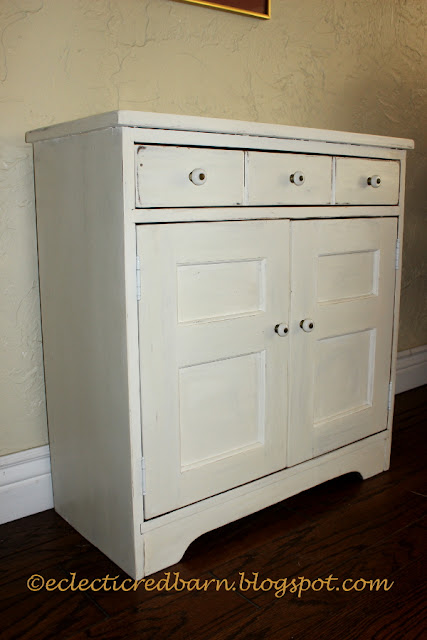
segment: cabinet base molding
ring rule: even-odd
[[[53,507],[53,500],[51,474],[49,445],[22,451],[0,457],[0,524],[2,524],[46,510]]]
[[[397,359],[396,376],[396,394],[427,384],[427,345],[426,345],[403,351],[398,353]]]
[[[315,459],[284,470],[243,486],[166,515],[141,524],[145,563],[145,571],[132,576],[137,579],[161,570],[180,561],[189,545],[202,534],[244,517],[322,483],[351,472],[358,472],[364,480],[389,468],[390,432],[376,435]]]

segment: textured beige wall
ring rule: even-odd
[[[118,108],[235,118],[415,138],[417,150],[409,156],[406,236],[404,250],[403,293],[400,341],[401,350],[427,343],[425,255],[426,147],[426,13],[424,0],[272,0],[272,20],[265,21],[166,0],[0,0],[0,199],[0,455],[47,443],[40,334],[34,203],[30,146],[23,141],[27,129]]]

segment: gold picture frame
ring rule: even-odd
[[[200,0],[174,0],[176,1],[203,6],[210,8],[247,15],[252,17],[264,19],[270,19],[271,15],[271,0],[239,0],[235,1],[231,0],[222,2],[222,0],[218,1],[222,3]],[[261,10],[259,11],[251,10],[251,6],[253,9],[255,5],[261,5]]]

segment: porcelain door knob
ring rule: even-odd
[[[377,188],[379,187],[381,183],[381,179],[380,176],[376,175],[369,177],[367,180],[368,185],[372,186],[373,188]]]
[[[306,332],[311,332],[314,328],[314,321],[309,318],[305,319],[300,322],[300,327]]]
[[[295,173],[291,174],[290,179],[291,182],[297,186],[300,186],[305,182],[305,178],[304,174],[300,171],[296,171]]]
[[[195,168],[189,175],[190,180],[194,184],[198,186],[202,185],[206,182],[207,178],[207,173],[204,169],[200,168]]]
[[[275,326],[275,332],[281,337],[285,337],[288,333],[289,330],[288,325],[287,325],[283,323],[280,323]]]

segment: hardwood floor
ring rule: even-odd
[[[181,579],[226,579],[237,584],[236,590],[226,591],[224,582],[217,591],[214,583],[205,591],[146,591],[141,586],[135,591],[29,591],[26,581],[33,573],[58,580],[75,576],[75,580],[118,576],[116,585],[128,577],[51,510],[0,526],[0,639],[16,639],[159,639],[254,640],[260,638],[271,640],[360,640],[410,640],[427,636],[426,585],[427,562],[426,527],[427,500],[426,467],[427,388],[423,387],[397,396],[391,470],[363,482],[355,473],[326,483],[251,516],[204,535],[192,544],[182,561],[166,572],[178,572]],[[328,591],[324,582],[322,589],[274,596],[281,584],[272,585],[271,581],[304,576],[308,580],[325,579],[332,574],[336,581],[328,583],[341,588]],[[344,590],[344,584],[364,587],[360,579],[388,579],[389,590]],[[164,571],[151,577],[157,582],[166,575]],[[259,574],[257,584],[249,586],[255,574]],[[247,580],[239,585],[241,571]]]

